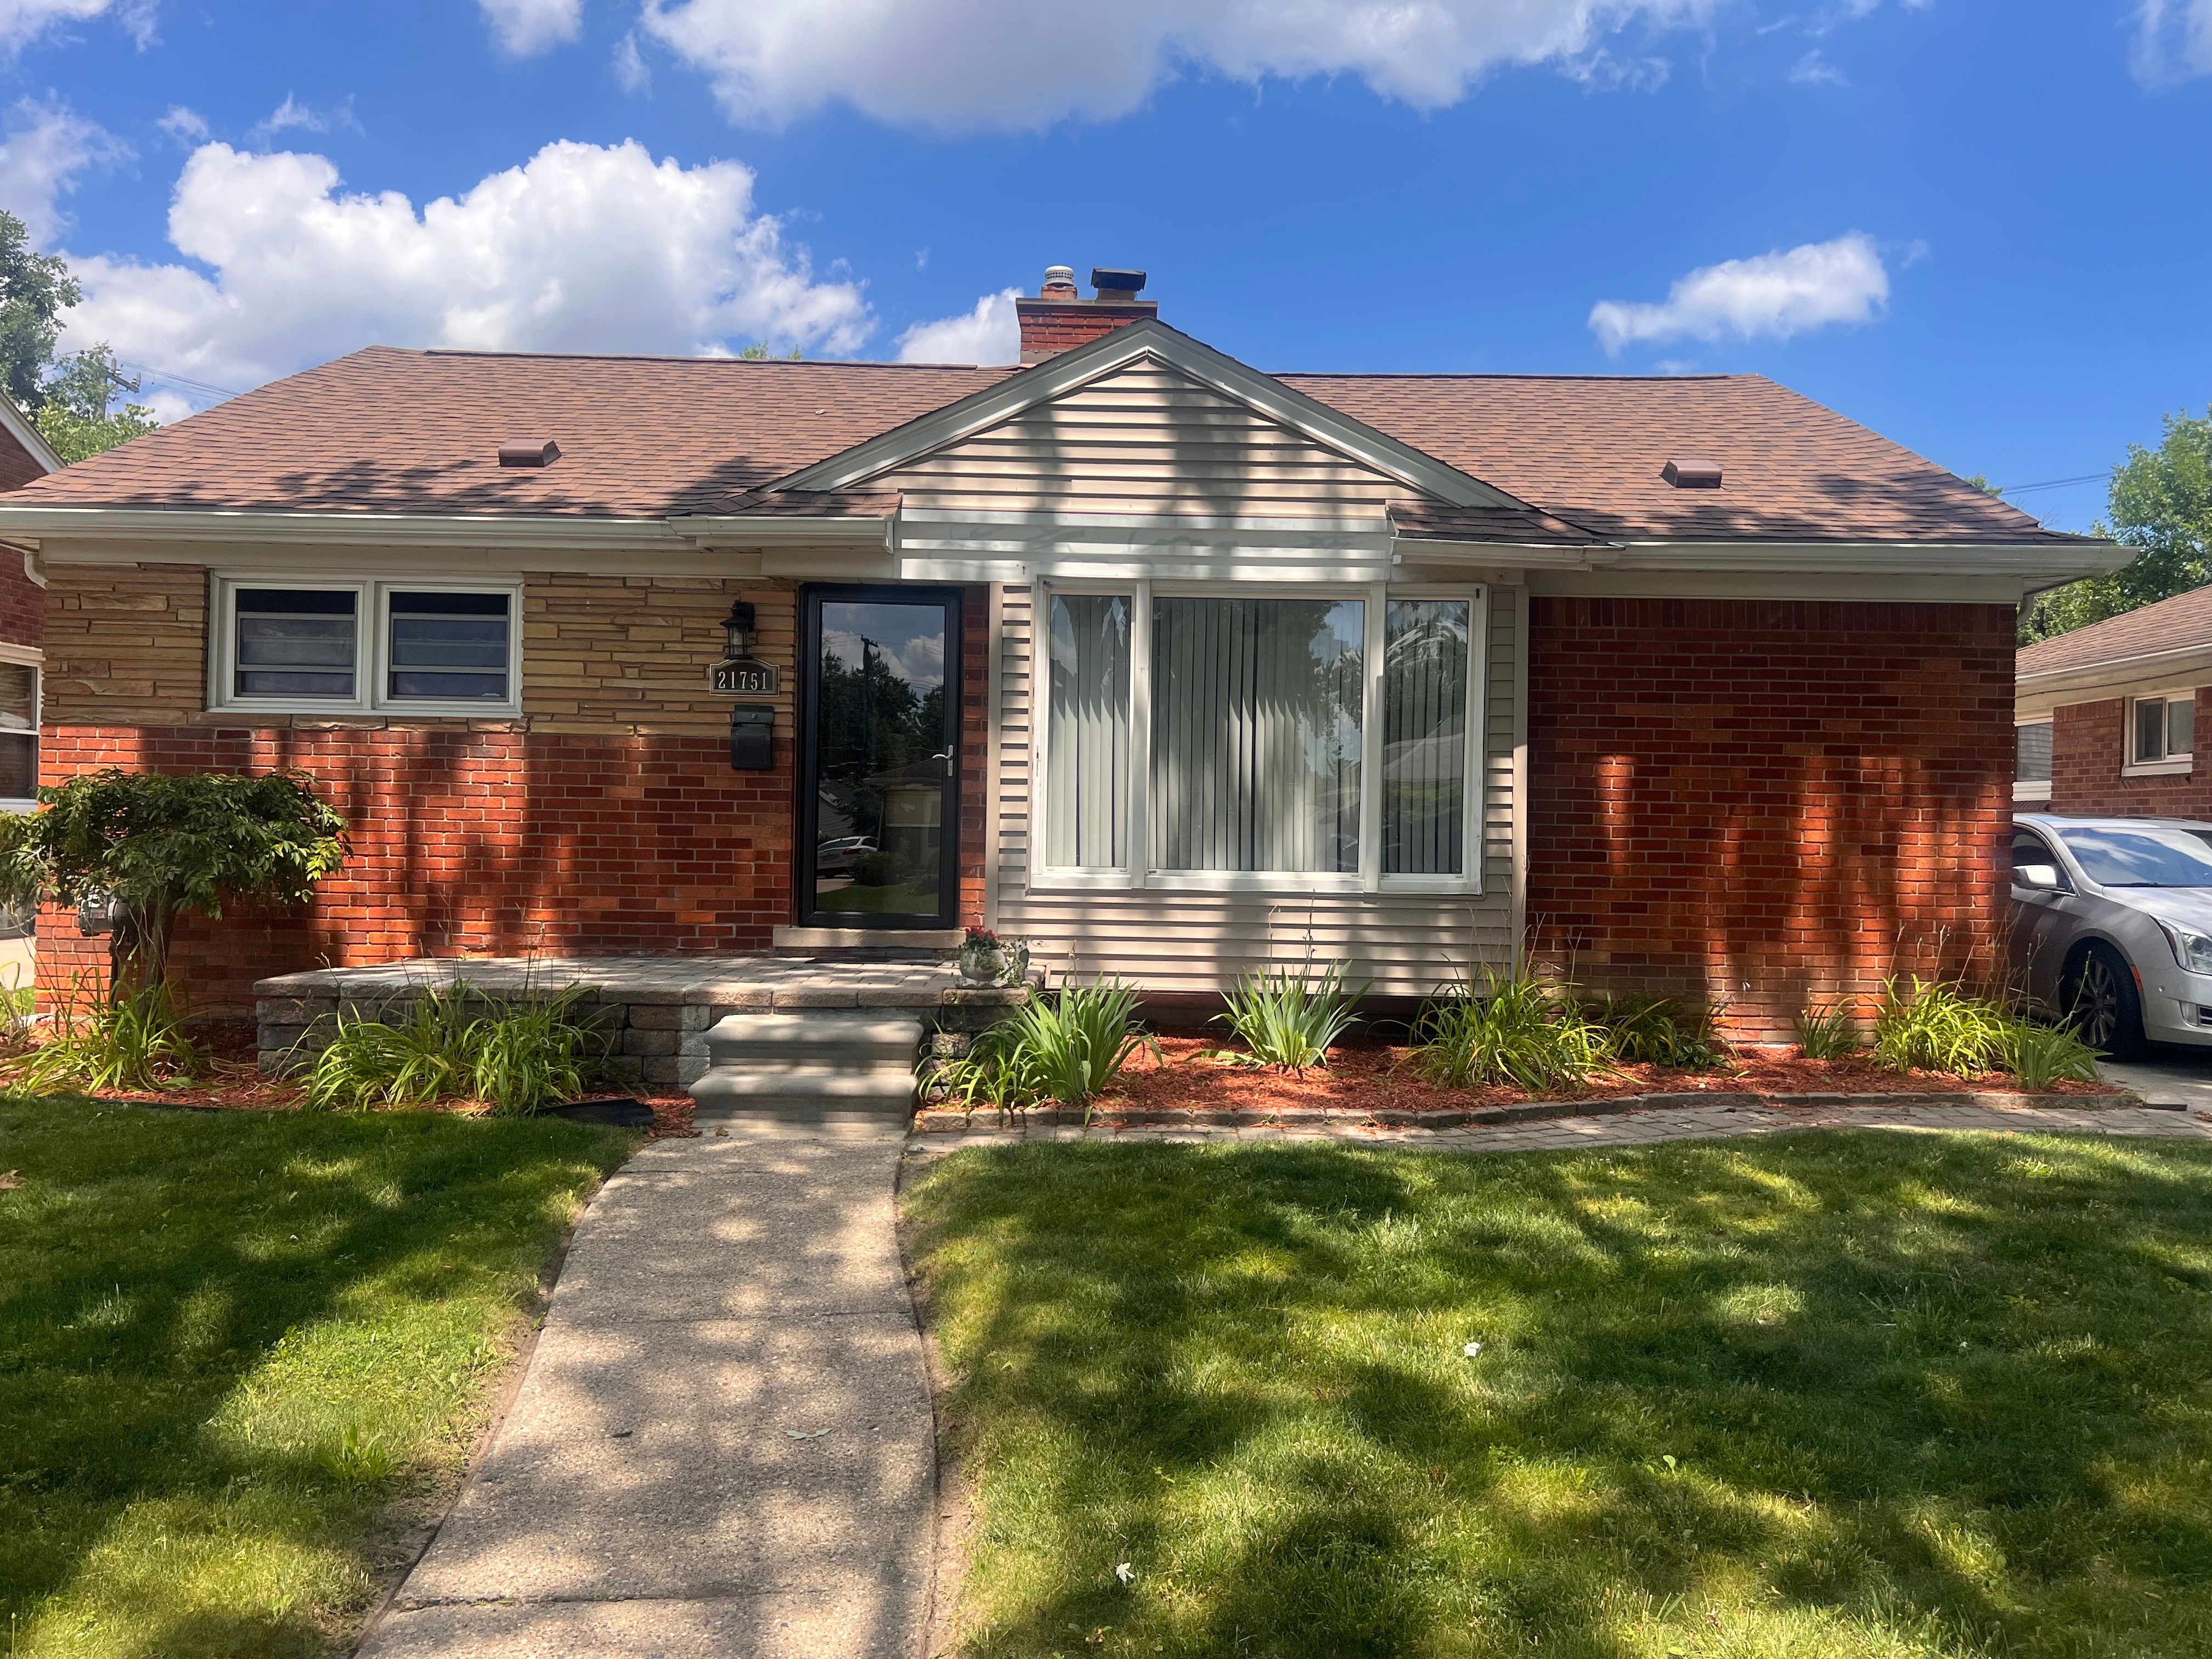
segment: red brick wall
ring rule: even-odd
[[[2023,808],[2066,813],[2212,817],[2212,766],[2197,766],[2189,775],[2128,777],[2123,772],[2126,753],[2126,701],[2115,697],[2100,702],[2058,707],[2054,712],[2051,793],[2048,802]],[[2199,688],[2195,700],[2199,744],[2212,741],[2212,729],[2203,723],[2212,720],[2212,688]]]
[[[0,428],[0,491],[13,490],[45,476],[46,469],[22,443],[3,428]]]
[[[0,641],[33,647],[41,646],[45,637],[46,592],[27,575],[21,553],[0,547]]]
[[[1724,998],[1739,1028],[1783,1035],[1806,1001],[1870,991],[1893,969],[1987,969],[2002,914],[1998,854],[2009,814],[2014,611],[1995,605],[1536,598],[1531,605],[1529,923],[1540,954],[1567,962],[1585,985]]]

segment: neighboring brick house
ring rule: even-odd
[[[2021,648],[2017,657],[2015,802],[2035,810],[2064,813],[2212,818],[2212,765],[2198,762],[2199,747],[2212,736],[2212,588],[2202,588]]]
[[[1253,969],[1341,960],[1378,994],[1415,997],[1531,939],[1589,982],[1725,1000],[1747,1030],[1782,1030],[1808,999],[1869,988],[1905,955],[1972,952],[1999,921],[2014,617],[2022,592],[2117,563],[2110,544],[2058,534],[1843,417],[1757,376],[1266,375],[1171,329],[1109,272],[1088,301],[1060,267],[1020,312],[1023,368],[364,350],[221,405],[0,502],[0,538],[35,549],[50,580],[46,779],[104,765],[311,770],[353,821],[356,856],[311,911],[186,929],[181,960],[204,1009],[242,1000],[252,979],[292,968],[469,953],[934,949],[975,921],[1027,939],[1055,971],[1121,975],[1160,998],[1208,994]]]
[[[46,601],[40,576],[28,554],[0,553],[0,810],[26,811],[32,805],[38,779],[38,734]],[[62,465],[58,457],[9,398],[0,393],[0,492],[13,491],[46,476]],[[19,937],[27,918],[1,923],[9,937]]]

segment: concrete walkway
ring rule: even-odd
[[[718,1136],[709,1123],[702,1139],[653,1142],[607,1182],[580,1224],[519,1395],[453,1511],[361,1650],[363,1659],[543,1659],[576,1655],[902,1659],[920,1652],[927,1622],[935,1450],[924,1361],[894,1231],[893,1184],[903,1137],[894,1130]]]

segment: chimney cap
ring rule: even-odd
[[[501,443],[498,449],[498,463],[501,468],[543,468],[559,458],[561,452],[556,441],[550,438],[537,439],[511,439]]]
[[[1071,296],[1077,293],[1073,268],[1062,264],[1055,264],[1047,268],[1040,291],[1041,296],[1048,297],[1060,294]]]
[[[1720,464],[1709,459],[1692,457],[1679,457],[1668,460],[1662,468],[1661,475],[1664,482],[1680,489],[1719,489],[1723,484],[1723,471]]]
[[[1146,287],[1147,273],[1142,270],[1122,268],[1097,267],[1091,270],[1091,282],[1103,299],[1109,294],[1120,298],[1132,297]]]

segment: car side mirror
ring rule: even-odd
[[[2012,882],[2015,886],[2036,891],[2064,891],[2064,884],[2060,872],[2055,865],[2046,864],[2016,866],[2012,872]]]

